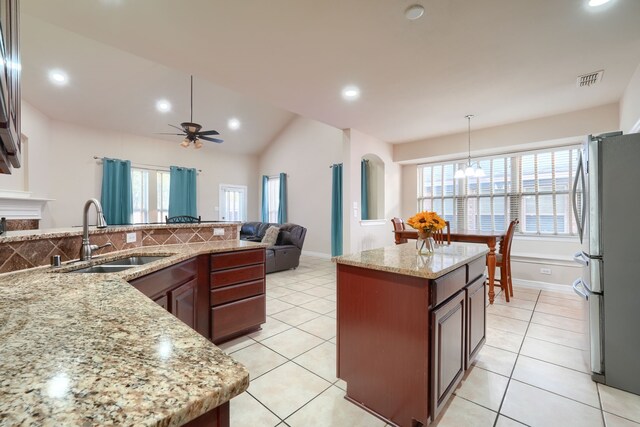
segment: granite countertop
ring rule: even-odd
[[[174,223],[170,224],[162,223],[138,224],[130,225],[110,225],[104,228],[98,228],[94,226],[89,226],[89,232],[91,235],[103,233],[126,232],[141,230],[170,228],[172,229],[185,228],[219,227],[240,226],[241,222],[203,222],[199,223]],[[20,230],[8,231],[0,236],[0,243],[6,243],[16,241],[34,240],[48,238],[58,238],[72,236],[81,236],[83,233],[83,228],[79,226],[77,227],[51,228],[47,229],[25,230]]]
[[[244,391],[249,386],[249,374],[246,368],[131,286],[126,281],[201,254],[265,247],[261,244],[235,240],[192,244],[136,248],[95,258],[90,262],[68,263],[59,268],[43,267],[0,275],[0,425],[50,425],[54,426],[127,425],[169,426],[181,425],[226,402]],[[117,273],[101,274],[61,273],[69,270],[118,258],[125,255],[169,255],[164,259]]]
[[[453,242],[449,245],[436,246],[434,253],[427,255],[418,255],[414,241],[404,244],[369,250],[332,258],[336,263],[412,276],[434,279],[443,275],[475,259],[486,255],[489,251],[487,245],[483,244]]]

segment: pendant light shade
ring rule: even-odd
[[[475,163],[476,167],[475,168],[471,162],[470,149],[471,140],[470,137],[471,133],[470,122],[473,115],[468,115],[464,117],[466,117],[468,121],[468,159],[467,164],[465,168],[461,168],[457,170],[454,176],[455,179],[462,179],[466,177],[470,178],[474,177],[479,178],[486,176],[484,171],[477,162]]]

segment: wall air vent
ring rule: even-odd
[[[598,71],[579,76],[578,77],[576,82],[577,88],[584,87],[589,87],[594,85],[598,83],[602,80],[602,75],[603,77],[604,70],[600,70]]]

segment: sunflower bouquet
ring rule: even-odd
[[[407,224],[418,231],[419,237],[426,238],[435,231],[443,229],[446,224],[444,219],[439,216],[436,212],[426,211],[419,212],[407,220]]]

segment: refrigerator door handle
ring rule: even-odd
[[[584,186],[585,182],[584,177],[584,170],[582,154],[579,155],[579,161],[574,180],[573,184],[572,193],[572,199],[574,218],[575,218],[579,236],[581,241],[583,240],[583,230],[585,210],[584,207],[584,194],[583,195],[583,201],[582,218],[579,217],[578,212],[578,206],[577,201],[578,193],[577,189],[580,178],[582,178],[583,190],[583,194],[584,192]]]
[[[578,278],[573,282],[572,287],[575,293],[582,297],[584,299],[588,301],[590,293],[585,286],[585,285],[581,278]]]
[[[583,252],[579,251],[574,254],[573,260],[578,263],[584,266],[588,267],[589,265],[589,258],[585,256]]]

